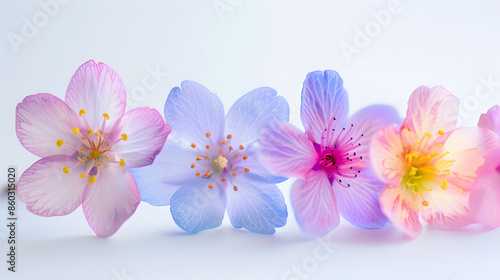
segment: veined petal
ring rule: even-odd
[[[326,174],[322,171],[311,171],[306,175],[305,180],[299,179],[293,184],[291,194],[292,203],[297,221],[303,232],[314,237],[320,237],[325,235],[337,227],[339,223],[340,218],[337,206],[336,198],[331,185]]]
[[[421,207],[422,211],[422,217],[431,227],[439,229],[455,229],[463,227],[476,222],[469,210],[469,192],[451,183],[452,180],[448,180],[447,186],[447,190],[440,189],[441,182],[438,181],[434,186],[430,182],[428,186],[432,188],[432,191],[424,192],[424,199],[430,204],[425,207]]]
[[[403,154],[404,150],[402,141],[401,140],[400,127],[396,125],[391,125],[378,131],[372,140],[370,147],[371,163],[374,171],[378,178],[384,182],[391,182],[394,186],[398,185],[405,168]]]
[[[210,182],[210,180],[204,180],[200,179],[184,186],[175,192],[171,199],[170,208],[171,213],[174,220],[179,227],[190,233],[196,233],[200,231],[217,227],[221,225],[224,215],[226,203],[226,197],[221,185],[218,182]],[[209,188],[209,183],[212,183],[213,188]]]
[[[184,142],[189,146],[193,142],[198,144],[207,142],[206,133],[208,132],[212,135],[212,139],[222,139],[224,131],[225,125],[224,109],[220,100],[216,95],[200,84],[190,81],[183,81],[180,88],[176,87],[172,89],[166,101],[164,110],[166,122],[170,124],[175,134]]]
[[[303,132],[291,124],[277,121],[274,121],[260,131],[258,155],[260,161],[271,173],[282,176],[291,177],[304,177],[318,161],[318,154],[314,147],[312,142],[307,138]]]
[[[498,135],[488,129],[480,128],[459,128],[452,132],[442,147],[450,153],[446,157],[447,160],[454,160],[453,166],[450,167],[450,172],[455,174],[461,178],[476,178],[476,171],[484,162],[484,156],[499,145]],[[470,184],[467,186],[462,186],[462,188],[468,189],[472,186]]]
[[[336,71],[329,70],[322,72],[320,71],[310,72],[307,76],[304,82],[302,92],[301,118],[307,134],[310,140],[320,144],[323,131],[327,128],[332,118],[336,119],[334,128],[342,126],[347,119],[348,111],[348,97],[347,93],[343,87],[343,81]]]
[[[230,182],[235,186],[228,186],[226,190],[227,200],[227,209],[232,225],[236,228],[245,228],[250,231],[265,234],[271,234],[275,233],[275,228],[284,226],[288,215],[284,198],[282,194],[276,185],[259,183],[243,179],[237,177]]]
[[[498,148],[486,157],[484,165],[478,170],[478,178],[471,192],[470,199],[470,210],[480,222],[492,228],[496,228],[500,226],[500,149]]]
[[[32,213],[43,216],[59,216],[69,214],[79,207],[82,202],[82,196],[87,180],[80,178],[80,174],[84,172],[82,167],[76,167],[72,169],[66,174],[62,171],[65,166],[71,167],[78,161],[71,157],[62,155],[58,155],[42,159],[36,162],[23,173],[19,180],[17,188],[17,194],[20,200],[27,203],[27,209]]]
[[[134,109],[126,112],[114,126],[112,134],[115,138],[120,138],[122,134],[127,134],[127,140],[119,142],[112,147],[113,151],[121,158],[125,160],[127,168],[132,168],[150,165],[161,150],[171,130],[170,126],[166,124],[157,110],[146,107]]]
[[[251,171],[245,175],[249,179],[268,184],[275,184],[283,182],[287,180],[287,177],[278,176],[271,173],[269,169],[265,167],[265,166],[258,158],[257,152],[255,146],[249,148],[245,148],[246,154],[248,158],[244,161],[242,161],[237,165],[242,168],[247,168]]]
[[[79,67],[71,79],[66,93],[65,100],[68,105],[76,112],[80,112],[81,108],[86,111],[85,116],[87,119],[91,129],[96,129],[100,128],[103,121],[103,114],[107,113],[109,117],[107,123],[107,127],[111,127],[124,113],[126,104],[126,91],[123,82],[118,74],[109,66],[101,62],[96,64],[92,59]]]
[[[351,136],[356,138],[363,135],[357,143],[362,144],[354,150],[357,154],[361,155],[367,160],[359,162],[365,165],[370,162],[370,145],[371,141],[379,130],[386,127],[391,124],[396,123],[401,123],[401,120],[396,109],[394,107],[386,105],[373,105],[362,109],[353,115],[347,122],[349,124],[354,124],[351,132]]]
[[[117,165],[111,165],[106,168],[101,169],[101,172],[95,183],[86,186],[83,196],[83,210],[89,224],[93,231],[100,237],[108,237],[114,234],[128,218],[132,216],[140,202],[140,194],[133,176],[127,171]]]
[[[416,237],[421,234],[423,228],[419,220],[419,218],[414,206],[414,202],[406,198],[400,191],[400,187],[390,187],[386,186],[382,191],[380,199],[380,204],[383,211],[391,223],[407,235],[411,237]]]
[[[403,123],[403,128],[408,128],[416,133],[418,137],[422,137],[425,133],[438,134],[439,130],[447,132],[455,129],[456,123],[458,116],[459,100],[445,89],[441,87],[430,88],[423,86],[416,89],[409,98],[406,118]]]
[[[500,107],[499,105],[495,105],[488,110],[487,114],[481,114],[478,124],[479,127],[486,128],[491,130],[500,135]]]
[[[257,140],[259,130],[264,126],[270,122],[276,120],[288,122],[289,118],[289,107],[287,101],[282,97],[277,95],[276,90],[266,87],[262,87],[249,92],[237,100],[227,114],[226,127],[226,132],[232,135],[232,143],[236,143],[247,146]]]
[[[21,144],[30,152],[42,158],[54,155],[73,155],[80,146],[81,142],[71,130],[76,126],[80,125],[77,114],[63,101],[57,97],[46,93],[39,93],[41,94],[27,96],[16,108],[16,134]],[[57,144],[58,140],[63,140],[66,144],[59,147]]]
[[[378,180],[372,172],[370,168],[365,168],[356,179],[342,178],[343,183],[351,185],[348,189],[335,183],[334,183],[333,187],[337,198],[340,215],[354,225],[359,227],[370,228],[382,228],[388,221],[380,208],[379,199],[380,193],[384,186],[384,184]]]

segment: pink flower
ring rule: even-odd
[[[120,77],[108,66],[102,63],[97,64],[91,60],[80,66],[70,81],[64,101],[53,95],[44,93],[28,96],[16,107],[16,130],[19,141],[30,152],[42,158],[26,170],[21,176],[17,189],[17,193],[21,201],[27,203],[28,210],[35,214],[43,216],[54,216],[67,215],[83,204],[84,213],[90,226],[98,236],[107,237],[115,233],[120,227],[135,211],[140,201],[140,194],[135,180],[126,168],[140,167],[151,164],[163,146],[171,129],[155,109],[145,108],[137,108],[125,113],[126,97],[125,87]]]
[[[387,184],[380,197],[382,210],[393,224],[409,236],[417,237],[422,231],[419,215],[434,228],[443,229],[451,229],[461,227],[476,222],[469,210],[469,195],[476,178],[476,171],[484,162],[484,156],[497,145],[498,137],[489,130],[478,128],[456,128],[458,108],[458,99],[441,87],[432,88],[420,87],[413,92],[408,103],[407,115],[402,125],[391,125],[379,131],[372,141],[371,148],[372,162],[376,175]]]
[[[500,149],[499,147],[485,157],[485,164],[478,170],[478,178],[471,194],[470,203],[471,210],[479,221],[490,227],[495,228],[500,227]],[[479,121],[478,126],[484,128],[494,131],[498,135],[500,135],[500,106],[496,105],[489,109],[487,114],[482,114]]]

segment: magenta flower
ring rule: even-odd
[[[471,193],[470,204],[471,212],[475,213],[476,218],[481,222],[489,227],[496,228],[500,226],[500,147],[499,147],[485,157],[485,163],[478,171],[478,178]],[[496,105],[489,109],[487,114],[482,114],[479,121],[478,126],[484,128],[488,129],[500,136],[500,106]]]
[[[392,107],[380,105],[365,108],[348,118],[348,96],[343,87],[343,81],[336,72],[329,70],[324,72],[318,71],[309,73],[305,80],[302,92],[301,116],[306,132],[302,132],[295,126],[282,122],[275,122],[260,131],[259,159],[269,170],[277,175],[300,178],[294,183],[291,191],[292,203],[298,223],[306,234],[314,236],[323,236],[338,226],[340,218],[339,214],[354,225],[367,228],[381,228],[388,222],[380,209],[378,197],[383,185],[373,174],[371,169],[368,149],[371,138],[378,129],[398,120],[397,112]]]
[[[17,193],[21,201],[27,203],[28,210],[35,214],[43,216],[57,216],[70,214],[83,203],[83,210],[90,226],[98,236],[107,237],[115,233],[120,227],[135,211],[141,199],[136,182],[126,168],[139,167],[151,164],[163,146],[171,130],[156,110],[148,108],[137,108],[125,113],[126,97],[125,87],[120,77],[108,66],[102,63],[97,64],[91,60],[80,66],[70,81],[64,101],[53,95],[44,93],[28,96],[16,107],[16,130],[19,141],[30,152],[42,158],[26,170],[21,176],[17,189]]]
[[[372,160],[375,172],[387,185],[380,197],[382,209],[392,223],[410,237],[417,237],[422,231],[419,215],[432,227],[440,229],[454,229],[476,222],[469,210],[469,194],[476,178],[476,171],[484,162],[483,156],[498,144],[498,138],[493,132],[478,128],[456,128],[459,102],[457,98],[440,86],[434,88],[420,87],[413,92],[409,99],[407,115],[402,125],[391,125],[379,131],[372,142],[371,149]]]

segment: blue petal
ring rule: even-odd
[[[236,191],[232,188],[228,188],[226,191],[228,202],[227,209],[232,225],[236,228],[245,228],[249,231],[264,234],[271,234],[275,233],[275,228],[285,226],[288,214],[286,205],[282,194],[276,185],[259,183],[248,180],[241,179],[231,182],[238,186]]]
[[[254,90],[246,94],[239,99],[235,103],[229,111],[227,117],[226,128],[226,132],[232,134],[233,138],[232,143],[239,144],[246,146],[257,140],[259,129],[271,121],[278,120],[288,122],[289,118],[289,106],[285,99],[277,94],[275,90],[267,87],[263,87]]]
[[[206,138],[205,134],[209,132],[218,139],[223,138],[224,129],[225,125],[224,110],[223,106],[220,100],[216,95],[200,84],[190,81],[182,81],[181,88],[177,87],[172,89],[166,101],[164,109],[166,122],[172,126],[172,135],[176,135],[187,144],[194,143],[200,144],[205,142]]]
[[[327,70],[323,72],[319,71],[312,72],[308,74],[304,82],[302,92],[301,117],[306,132],[311,140],[320,143],[322,133],[327,127],[330,122],[334,117],[336,120],[332,128],[342,126],[347,119],[348,113],[348,96],[343,86],[343,82],[338,73],[332,70]]]
[[[170,199],[179,187],[189,182],[195,178],[195,174],[190,167],[196,158],[196,151],[190,148],[181,147],[176,141],[175,137],[169,137],[161,152],[157,156],[152,165],[147,166],[140,168],[130,168],[129,170],[136,180],[140,191],[142,200],[156,206],[160,206],[169,205]]]
[[[242,168],[249,168],[250,172],[246,174],[247,178],[260,182],[271,184],[275,184],[283,182],[289,178],[280,176],[276,176],[270,173],[268,169],[259,161],[256,150],[255,148],[250,148],[247,154],[248,159],[240,164]]]
[[[210,181],[205,179],[199,179],[188,185],[182,187],[171,197],[171,206],[170,210],[173,218],[177,225],[189,233],[196,233],[200,231],[217,227],[221,225],[224,215],[226,202],[226,198],[221,186],[213,182],[213,189],[208,188]]]

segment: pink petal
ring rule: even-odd
[[[123,134],[127,134],[127,140],[118,142],[111,148],[119,157],[124,159],[127,168],[133,168],[140,167],[152,164],[153,160],[160,152],[168,136],[171,131],[171,127],[165,123],[163,119],[157,110],[146,107],[134,109],[125,113],[115,125],[111,134],[118,138]]]
[[[422,230],[423,229],[418,216],[413,206],[413,202],[405,197],[399,187],[393,188],[387,187],[381,192],[380,203],[383,211],[389,220],[399,229],[407,235],[411,237],[416,237],[421,234]]]
[[[80,174],[84,172],[84,168],[79,166],[72,169],[66,175],[63,171],[64,166],[71,167],[78,161],[68,156],[58,155],[42,159],[35,163],[24,172],[20,178],[17,188],[17,194],[20,200],[27,203],[27,209],[32,213],[43,216],[59,216],[69,214],[81,205],[84,188],[87,183],[85,179],[80,178]]]
[[[470,213],[468,205],[469,203],[469,192],[468,192],[451,182],[456,181],[449,178],[456,175],[452,175],[448,177],[447,190],[441,189],[442,182],[440,181],[429,182],[427,187],[433,190],[424,192],[423,197],[430,204],[427,206],[423,206],[418,202],[422,210],[422,217],[431,227],[439,229],[457,229],[476,222],[474,218]]]
[[[112,68],[101,62],[96,64],[92,59],[79,67],[71,79],[66,92],[65,101],[75,112],[80,112],[81,108],[86,111],[85,116],[90,124],[90,128],[95,130],[100,129],[103,121],[103,114],[106,113],[110,116],[107,122],[107,127],[112,127],[113,123],[117,121],[124,113],[126,104],[126,91],[123,82],[119,76]]]
[[[339,127],[343,125],[347,119],[348,111],[348,98],[347,93],[343,87],[343,81],[336,71],[328,70],[323,72],[319,71],[312,72],[308,74],[304,82],[302,92],[301,118],[308,137],[316,143],[320,143],[323,131],[327,128],[331,120],[335,118],[335,125]]]
[[[22,145],[29,151],[34,154],[41,157],[47,157],[53,155],[72,155],[77,151],[70,146],[80,148],[81,142],[72,131],[74,127],[79,125],[78,115],[60,99],[50,94],[40,93],[41,94],[27,96],[22,102],[17,105],[16,112],[16,130],[17,136]],[[66,144],[59,147],[56,144],[58,140],[64,140]]]
[[[110,165],[107,169],[102,169],[100,174],[95,183],[86,186],[83,196],[83,210],[89,224],[93,231],[100,237],[108,237],[114,234],[121,226],[135,211],[141,200],[137,185],[132,175],[116,165]]]
[[[475,179],[477,170],[484,162],[484,156],[492,151],[491,150],[499,145],[498,135],[489,130],[482,128],[461,128],[454,131],[447,139],[443,146],[444,149],[450,153],[445,158],[448,160],[455,160],[454,165],[450,168],[450,172],[455,174],[462,179],[470,178]],[[471,187],[470,183],[460,187],[467,189]]]
[[[402,175],[405,171],[405,165],[406,161],[403,157],[404,150],[399,126],[395,125],[391,125],[378,131],[371,142],[370,149],[370,153],[372,166],[375,173],[379,179],[386,183],[391,181],[391,185],[398,186]]]
[[[479,127],[490,129],[500,135],[500,107],[499,105],[495,105],[488,110],[487,114],[482,114],[480,117],[478,124]]]
[[[475,214],[476,218],[481,222],[490,227],[495,228],[500,227],[500,149],[497,149],[486,157],[485,164],[480,169],[478,178],[471,192],[470,201],[470,211]]]
[[[364,165],[370,163],[370,145],[371,141],[379,130],[386,127],[391,124],[396,123],[400,123],[400,118],[395,108],[387,105],[373,105],[362,109],[353,115],[347,122],[349,124],[353,124],[353,128],[351,133],[351,137],[357,138],[362,135],[363,135],[357,143],[362,144],[354,150],[357,154],[362,156],[365,161],[361,161]]]
[[[317,162],[318,155],[311,141],[307,138],[303,132],[291,124],[277,121],[271,123],[267,126],[260,130],[258,157],[261,163],[272,173],[276,175],[290,177],[304,177]]]
[[[423,86],[416,89],[409,98],[408,104],[407,115],[403,123],[403,128],[408,128],[416,133],[418,137],[422,137],[424,133],[437,134],[440,129],[446,132],[455,129],[458,113],[459,100],[445,89],[441,87],[430,88]]]
[[[303,232],[314,237],[324,236],[338,226],[340,219],[334,192],[326,174],[322,171],[312,171],[306,175],[306,180],[299,179],[293,184],[291,194],[292,203],[295,213],[296,218]]]

